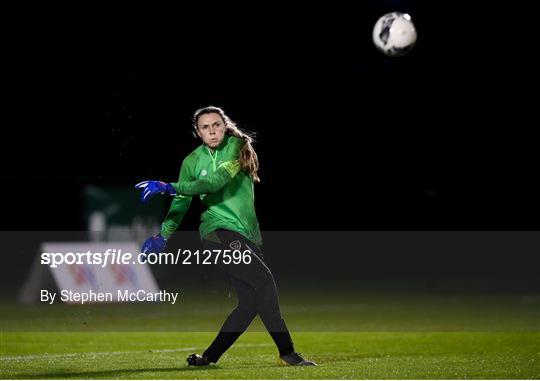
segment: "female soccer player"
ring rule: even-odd
[[[217,362],[222,355],[248,327],[258,314],[278,348],[282,363],[289,365],[317,365],[313,362],[306,360],[295,352],[290,334],[280,312],[277,290],[272,273],[265,263],[261,249],[262,241],[254,205],[254,183],[259,181],[257,155],[252,145],[253,138],[240,130],[221,108],[211,106],[196,110],[193,119],[195,134],[202,140],[202,144],[186,157],[182,164],[178,183],[168,183],[157,181],[144,181],[135,186],[142,190],[141,199],[145,203],[156,193],[166,193],[174,197],[160,233],[147,239],[143,247],[143,252],[162,252],[168,239],[177,228],[189,207],[192,196],[199,195],[206,209],[201,217],[200,233],[206,250],[230,250],[249,251],[251,260],[236,264],[218,260],[219,266],[230,279],[237,292],[238,305],[228,316],[216,338],[202,355],[192,354],[187,359],[188,365],[199,366]]]

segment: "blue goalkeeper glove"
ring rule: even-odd
[[[144,243],[141,252],[145,254],[152,253],[162,253],[166,245],[167,239],[164,238],[161,234],[157,234],[147,239]]]
[[[141,202],[146,203],[157,193],[173,195],[177,194],[176,190],[170,183],[166,183],[161,181],[150,181],[144,181],[137,184],[135,186],[136,189],[142,189],[140,198]]]

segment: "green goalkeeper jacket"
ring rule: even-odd
[[[223,140],[213,153],[205,144],[198,147],[184,159],[181,168],[178,182],[172,184],[178,193],[174,197],[167,215],[161,227],[161,234],[168,239],[178,227],[189,208],[193,196],[199,196],[206,210],[201,214],[200,235],[204,238],[217,229],[225,229],[235,231],[243,235],[251,241],[260,246],[262,242],[259,226],[254,205],[254,192],[253,181],[250,175],[241,170],[239,159],[240,150],[246,142],[242,139],[234,136],[226,135]]]

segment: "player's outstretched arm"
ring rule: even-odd
[[[182,195],[189,196],[214,193],[218,191],[234,178],[241,168],[240,163],[237,159],[233,161],[229,161],[221,164],[215,173],[206,177],[207,178],[192,181],[173,183],[172,184],[178,193]]]
[[[192,178],[187,180],[180,178],[178,183],[172,183],[179,195],[190,196],[214,193],[218,191],[234,178],[241,169],[241,165],[239,159],[241,150],[245,144],[245,140],[231,135],[229,143],[222,159],[223,161],[214,173],[201,179]]]

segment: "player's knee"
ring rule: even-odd
[[[275,283],[274,278],[272,274],[269,270],[265,270],[260,273],[260,274],[257,280],[256,288],[259,293],[260,291],[271,287],[275,287]]]

